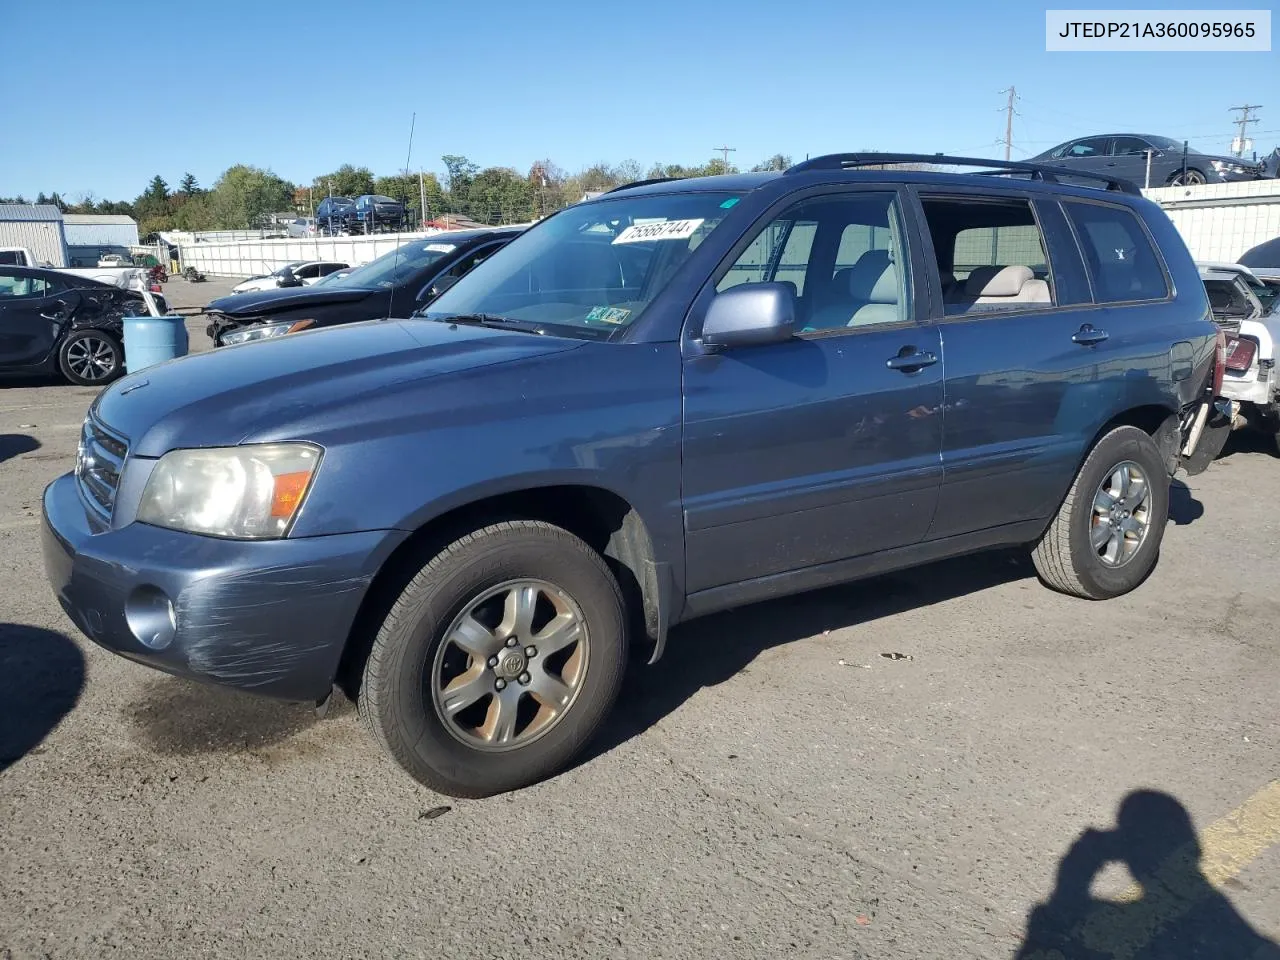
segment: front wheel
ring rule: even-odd
[[[1171,186],[1179,186],[1202,185],[1207,183],[1207,179],[1204,173],[1198,170],[1192,168],[1188,168],[1185,173],[1180,170],[1172,176],[1169,182]]]
[[[124,372],[123,351],[119,342],[109,334],[100,330],[88,329],[75,332],[65,339],[59,351],[59,367],[65,378],[74,384],[82,386],[102,386],[115,380]]]
[[[1102,437],[1085,460],[1057,514],[1033,550],[1032,559],[1042,580],[1057,591],[1089,599],[1108,599],[1127,593],[1143,582],[1156,563],[1168,516],[1170,477],[1157,445],[1147,433],[1130,425],[1115,428]]]
[[[428,561],[404,589],[378,630],[364,669],[359,699],[361,713],[384,750],[416,780],[442,793],[463,797],[480,797],[522,787],[560,772],[596,731],[616,700],[627,657],[626,617],[620,588],[600,555],[566,530],[538,521],[509,521],[488,526],[457,540]]]

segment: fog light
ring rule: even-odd
[[[176,616],[172,602],[164,592],[155,586],[145,585],[135,589],[128,598],[125,607],[125,616],[128,627],[137,640],[149,649],[162,650],[171,643],[176,633]]]

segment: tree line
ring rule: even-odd
[[[70,203],[56,192],[29,200],[22,197],[0,198],[0,203],[50,203],[66,213],[130,215],[138,222],[142,237],[158,231],[254,229],[266,226],[272,214],[290,212],[306,216],[327,196],[385,195],[406,203],[413,221],[453,214],[489,224],[518,223],[537,219],[592,194],[641,179],[664,177],[696,177],[740,172],[737,167],[717,157],[695,166],[656,163],[647,168],[634,161],[594,164],[571,175],[548,158],[534,163],[526,173],[500,166],[482,168],[462,155],[444,155],[444,176],[433,173],[402,172],[378,176],[366,167],[346,164],[303,185],[288,182],[269,170],[241,164],[230,167],[206,190],[189,171],[173,190],[161,175],[154,175],[143,192],[131,201],[98,199],[89,193]],[[789,157],[778,153],[750,169],[754,171],[783,170],[792,164]]]

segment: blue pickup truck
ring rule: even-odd
[[[453,795],[478,796],[520,787],[561,770],[597,730],[617,697],[630,648],[658,659],[672,624],[723,609],[993,547],[1025,546],[1047,586],[1086,599],[1109,599],[1139,586],[1157,562],[1175,470],[1203,468],[1220,437],[1224,337],[1213,322],[1196,267],[1168,218],[1127,182],[1033,165],[952,158],[840,154],[810,159],[784,172],[631,184],[550,216],[479,265],[418,314],[243,344],[153,367],[118,381],[97,398],[85,419],[76,468],[44,491],[46,572],[66,612],[94,643],[160,670],[282,698],[323,701],[337,683],[355,698],[377,742],[418,781]]]

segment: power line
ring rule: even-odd
[[[736,152],[736,148],[724,146],[721,147],[713,148],[716,152],[721,152],[723,156],[725,167],[728,168],[728,154],[731,152]]]
[[[1241,111],[1240,119],[1233,121],[1239,125],[1239,134],[1233,145],[1233,154],[1238,157],[1243,156],[1248,144],[1246,136],[1247,125],[1251,123],[1259,123],[1259,118],[1250,116],[1250,111],[1261,109],[1261,105],[1246,105],[1229,108],[1230,112]]]

